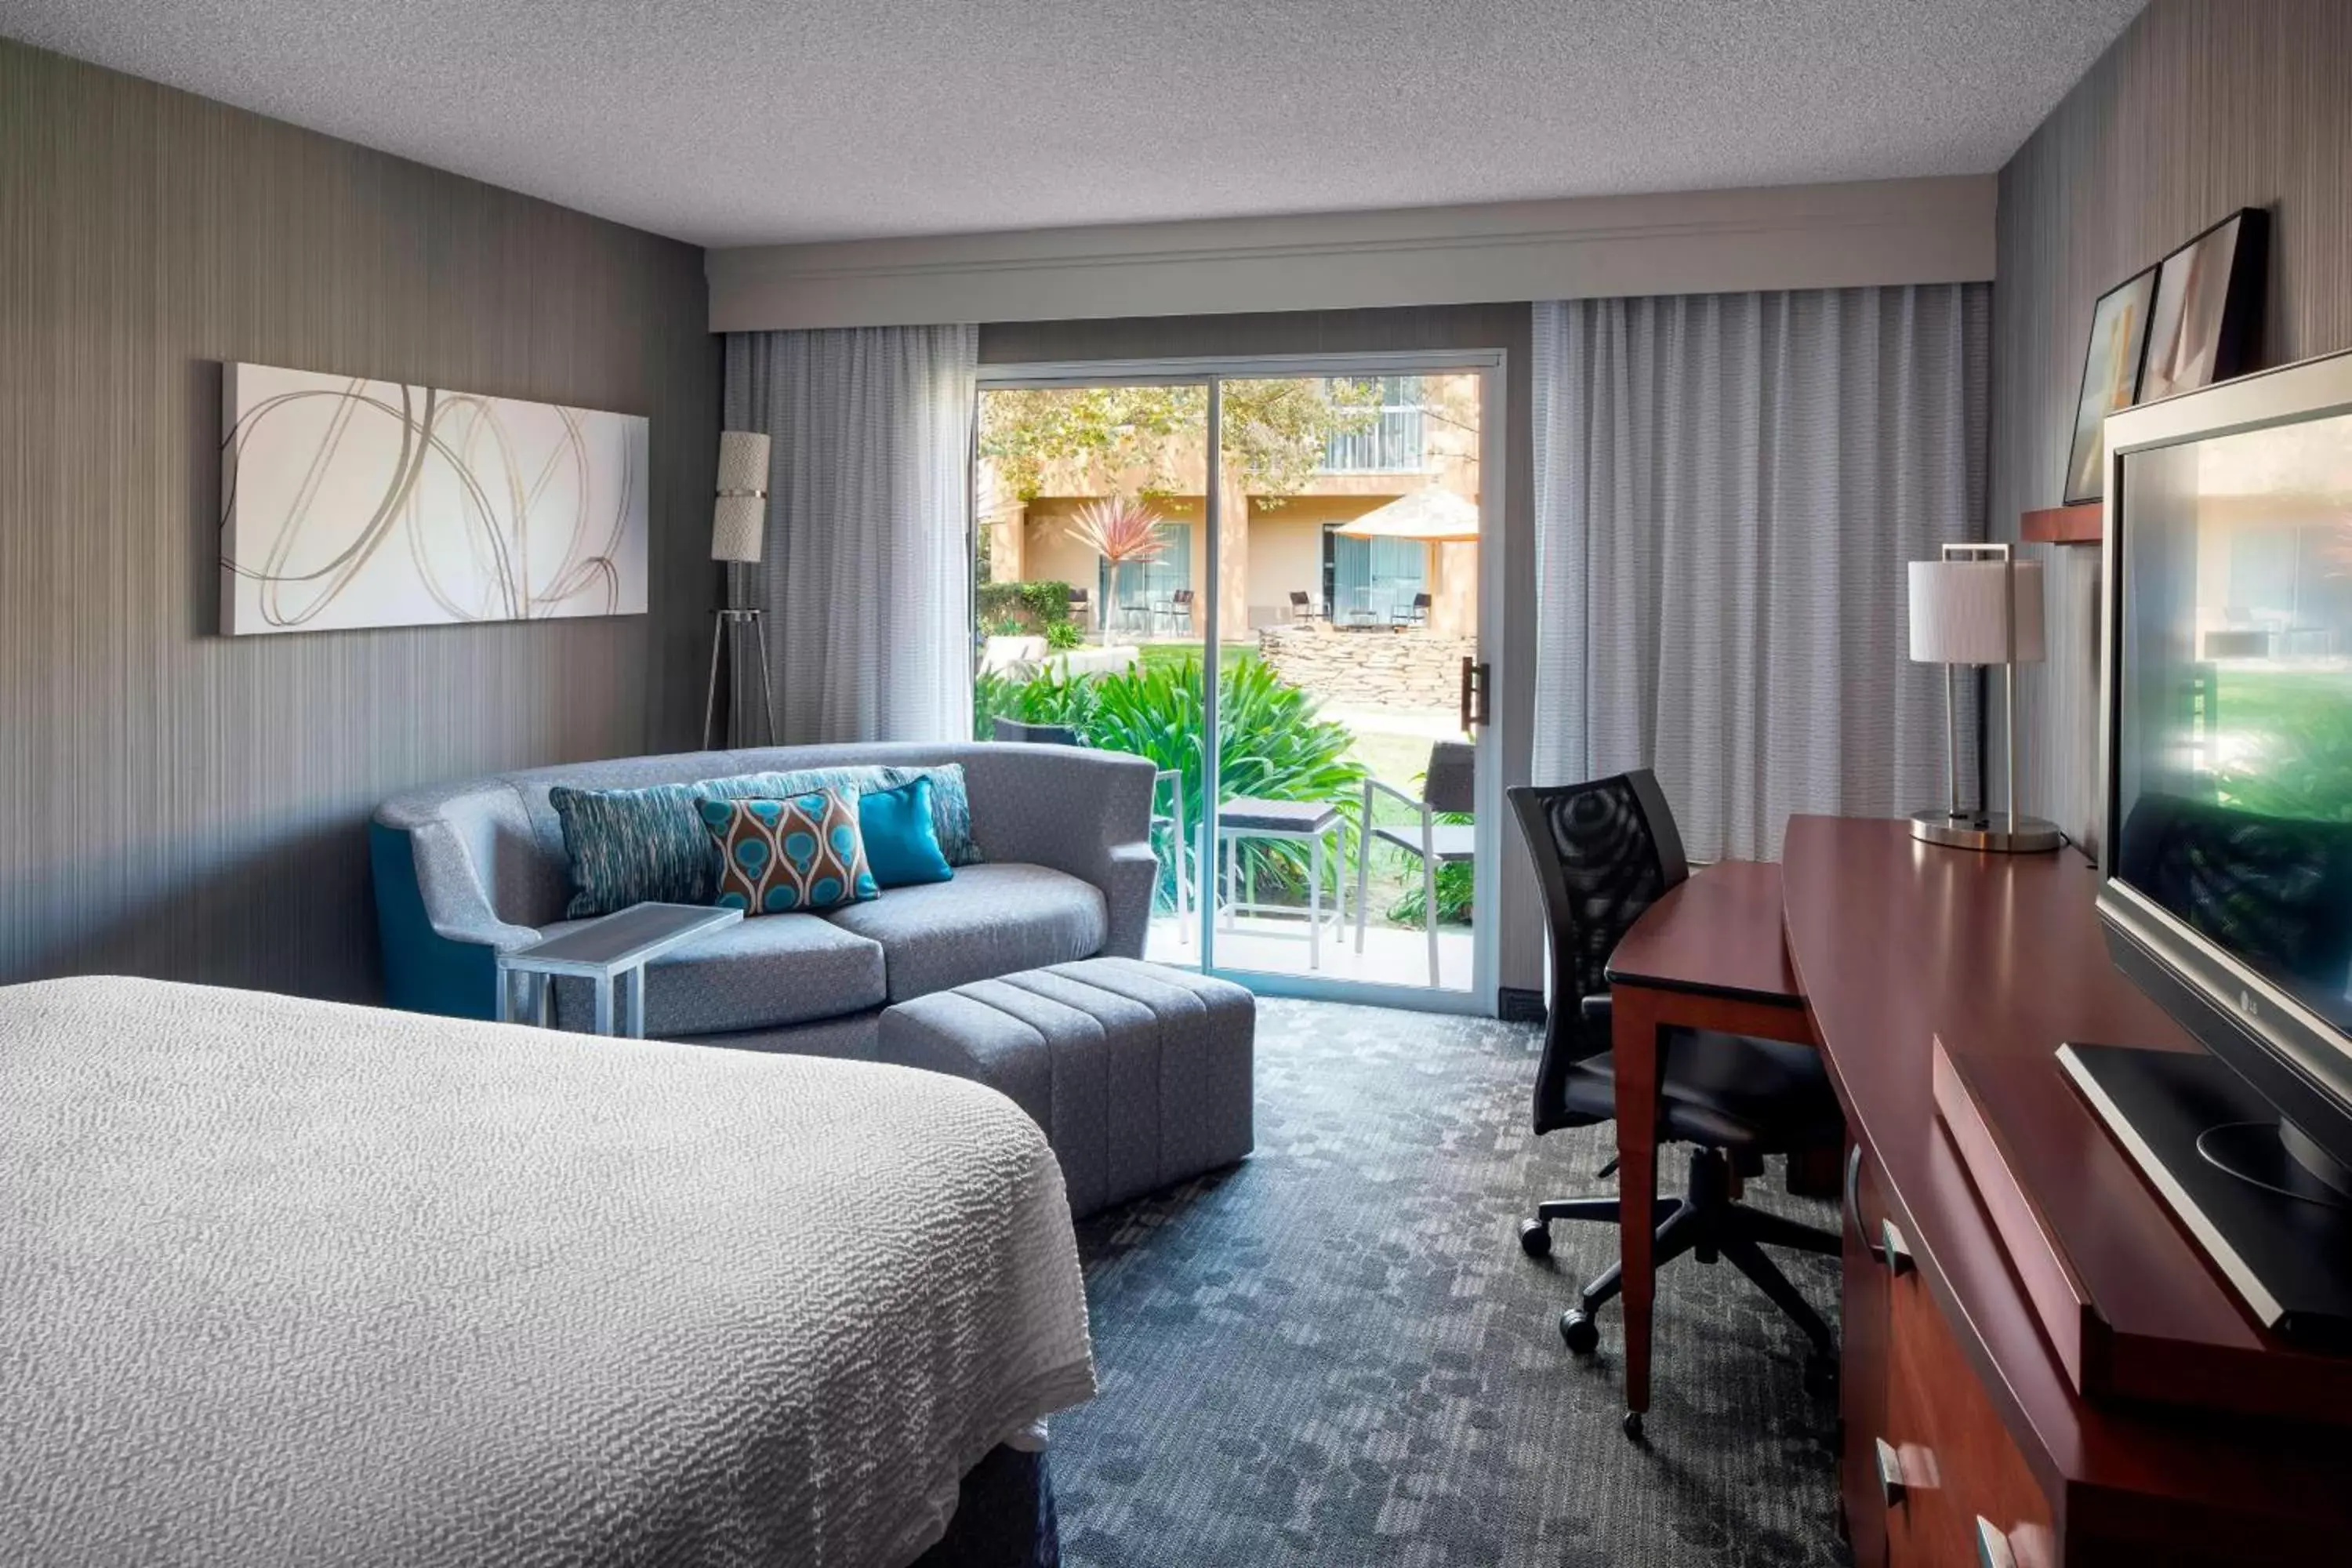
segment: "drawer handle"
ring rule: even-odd
[[[1914,1266],[1914,1259],[1902,1233],[1890,1218],[1881,1222],[1882,1261],[1892,1274],[1899,1277],[1910,1272]]]
[[[2016,1559],[2007,1535],[1994,1524],[1981,1516],[1978,1516],[1974,1522],[1976,1556],[1979,1568],[2016,1568]]]
[[[1907,1489],[1899,1451],[1883,1437],[1874,1438],[1876,1476],[1885,1508],[1890,1510],[1907,1502]]]
[[[1844,1214],[1867,1254],[1898,1277],[1909,1272],[1914,1266],[1913,1257],[1902,1234],[1891,1219],[1882,1220],[1878,1243],[1874,1245],[1862,1221],[1859,1196],[1859,1176],[1862,1149],[1857,1142],[1847,1158],[1844,1184]]]
[[[1858,1142],[1849,1152],[1844,1174],[1844,1215],[1855,1237],[1874,1262],[1885,1262],[1884,1255],[1870,1236],[1861,1215],[1859,1180],[1863,1150]]]

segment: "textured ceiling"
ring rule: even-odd
[[[2000,164],[2142,5],[2139,0],[0,0],[0,33],[635,226],[713,246],[1988,172]]]

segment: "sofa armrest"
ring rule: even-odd
[[[1120,753],[1051,745],[1001,743],[976,748],[965,763],[976,839],[989,860],[1036,863],[1096,885],[1105,899],[1108,930],[1103,953],[1139,958],[1143,951],[1160,865],[1150,842],[1150,821],[1157,768],[1149,759]]]
[[[499,920],[456,836],[444,825],[430,823],[402,828],[379,821],[370,824],[370,860],[384,967],[385,998],[395,1008],[459,1016],[490,1018],[497,1016],[497,953],[539,942],[540,931]]]

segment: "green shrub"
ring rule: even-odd
[[[1069,585],[1060,581],[982,583],[977,586],[975,599],[977,616],[982,624],[988,625],[1009,618],[1016,620],[1025,628],[1047,632],[1053,625],[1069,622]]]
[[[1141,664],[1129,671],[1072,678],[1055,669],[1024,682],[984,674],[975,683],[975,733],[987,736],[999,715],[1029,722],[1069,725],[1091,747],[1144,756],[1178,773],[1188,832],[1200,822],[1202,799],[1202,717],[1206,705],[1198,655],[1177,662]],[[1220,683],[1223,718],[1220,740],[1226,797],[1337,802],[1352,808],[1359,799],[1364,769],[1349,756],[1353,738],[1343,725],[1319,719],[1315,700],[1259,662],[1229,665]],[[1262,897],[1276,889],[1304,889],[1308,862],[1304,845],[1245,840],[1240,847],[1245,868],[1255,871]],[[1335,855],[1327,873],[1336,879],[1346,874]],[[1168,803],[1163,786],[1156,808],[1164,811]]]
[[[1440,923],[1470,924],[1475,898],[1475,867],[1469,862],[1452,862],[1439,865],[1435,878]],[[1387,918],[1398,925],[1422,927],[1424,888],[1418,864],[1410,857],[1401,857],[1408,870],[1404,893],[1387,910]]]
[[[1086,640],[1085,634],[1077,625],[1066,618],[1047,623],[1044,631],[1047,646],[1051,651],[1070,651],[1084,647]]]

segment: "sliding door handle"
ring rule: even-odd
[[[1475,726],[1482,726],[1491,722],[1490,665],[1477,661],[1472,655],[1462,658],[1459,711],[1461,728],[1466,733]]]

